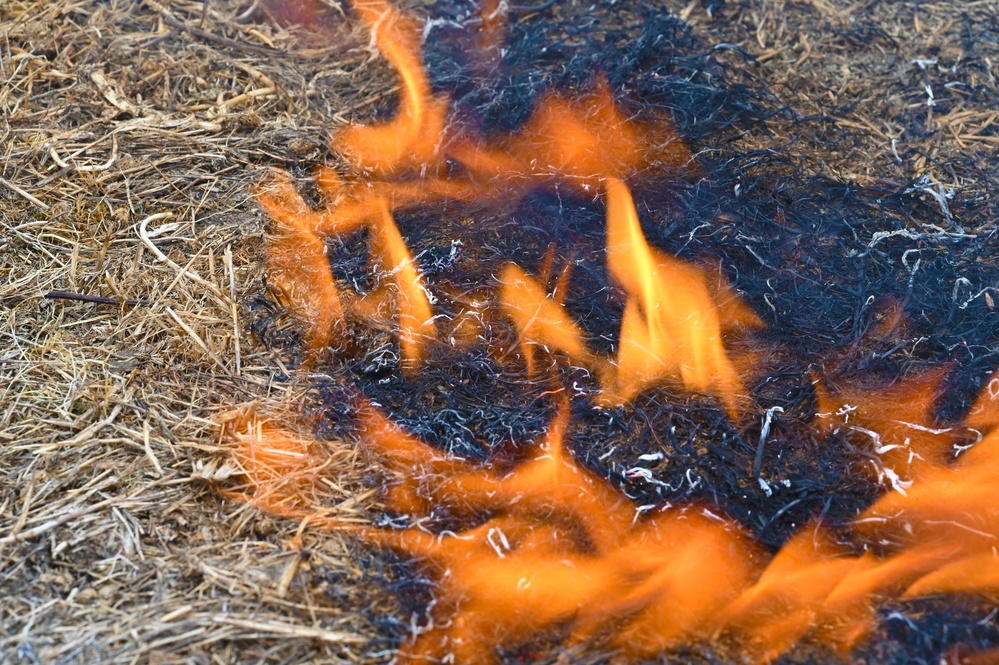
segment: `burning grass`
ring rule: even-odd
[[[405,654],[449,653],[460,637],[468,658],[489,658],[527,640],[517,659],[596,645],[635,657],[675,648],[697,663],[767,657],[791,648],[790,659],[830,660],[830,644],[854,662],[988,662],[997,639],[988,624],[996,584],[981,574],[995,520],[965,483],[994,484],[991,436],[954,459],[950,451],[991,426],[992,246],[984,229],[995,209],[994,87],[990,8],[887,4],[845,12],[823,3],[755,7],[676,4],[707,42],[698,43],[667,13],[597,7],[585,17],[566,6],[485,18],[477,32],[457,3],[439,3],[424,51],[434,59],[427,76],[414,69],[412,20],[378,24],[374,40],[385,60],[365,50],[376,2],[348,20],[330,12],[308,32],[296,27],[325,3],[121,3],[7,2],[0,9],[0,103],[5,115],[0,262],[4,322],[0,366],[0,548],[0,651],[23,660],[221,662],[384,661],[401,639]],[[651,282],[681,282],[697,298],[702,334],[685,338],[657,308],[664,298],[610,265],[604,237],[586,240],[581,228],[608,228],[606,175],[628,183],[642,230],[631,235],[629,258],[669,266]],[[652,349],[667,339],[686,347],[720,335],[726,341],[694,368]],[[255,401],[227,429],[243,452],[232,460],[211,429],[235,403]],[[402,474],[381,501],[395,513],[395,528],[371,525],[378,478]],[[468,35],[475,44],[475,81],[450,65],[448,49]],[[535,603],[538,613],[484,622],[475,607]],[[878,327],[886,311],[867,296],[897,297],[911,324]],[[859,399],[910,403],[902,418],[851,408]],[[424,562],[385,569],[385,554],[352,544],[363,539]],[[256,166],[278,162],[294,177],[264,179]],[[666,190],[640,184],[656,168],[669,173]],[[526,233],[540,209],[554,237]],[[525,589],[517,574],[528,562],[542,573]],[[816,409],[809,370],[817,372],[826,401]],[[83,302],[41,299],[51,289],[82,296]],[[906,494],[877,489],[892,470]],[[407,141],[385,140],[392,122],[406,126]],[[439,209],[469,223],[430,225]],[[618,272],[616,296],[605,298],[606,270]],[[485,332],[503,351],[476,349]],[[941,383],[936,368],[946,361],[956,369]],[[484,109],[482,126],[467,120],[468,109]],[[622,328],[636,347],[619,355]],[[965,420],[962,410],[981,391],[981,402]]]
[[[889,479],[890,489],[852,524],[853,544],[817,523],[793,534],[770,560],[737,523],[693,502],[638,506],[573,460],[563,446],[570,402],[565,397],[543,440],[506,471],[491,460],[478,468],[403,433],[360,397],[358,441],[403,479],[385,492],[386,509],[407,519],[407,529],[359,528],[326,516],[313,476],[329,464],[308,444],[249,419],[234,440],[248,486],[248,500],[265,510],[360,538],[417,559],[434,582],[429,624],[399,651],[402,661],[494,662],[500,648],[520,645],[564,631],[566,645],[597,642],[630,660],[650,659],[669,649],[707,642],[725,644],[742,659],[771,663],[805,638],[846,656],[875,629],[878,602],[959,591],[991,596],[992,578],[972,571],[994,564],[992,509],[974,490],[992,492],[991,436],[973,444],[954,466],[946,460],[962,450],[953,428],[937,428],[932,410],[945,372],[936,370],[883,392],[817,389],[819,416],[835,426],[870,435],[874,482]],[[566,267],[550,295],[551,249],[540,282],[515,263],[505,263],[498,278],[498,309],[511,321],[530,381],[542,380],[535,357],[538,348],[556,356],[546,373],[560,394],[566,390],[559,357],[596,375],[598,387],[576,390],[602,406],[624,405],[665,383],[714,397],[737,425],[754,399],[723,345],[723,327],[764,327],[763,321],[735,296],[721,273],[713,295],[706,270],[649,246],[626,177],[639,183],[650,175],[694,179],[700,170],[666,120],[642,127],[620,114],[601,79],[593,95],[573,104],[552,96],[541,97],[522,129],[486,144],[444,119],[450,101],[430,94],[417,46],[417,28],[387,3],[364,1],[358,11],[403,82],[403,98],[392,121],[374,126],[349,126],[332,137],[332,148],[347,158],[362,212],[347,229],[308,221],[339,217],[343,197],[329,196],[325,207],[313,212],[283,179],[280,197],[263,188],[262,204],[284,227],[273,245],[280,256],[301,230],[315,229],[301,248],[306,268],[290,282],[313,280],[327,252],[314,238],[367,228],[377,273],[389,275],[396,288],[388,304],[399,349],[399,368],[417,382],[431,344],[439,344],[431,295],[393,218],[392,209],[454,198],[492,203],[561,184],[598,196],[606,208],[606,273],[625,298],[615,354],[605,357],[589,351],[586,333],[564,309],[571,290]],[[298,308],[307,339],[347,328],[337,299],[337,328],[329,327],[330,312]],[[885,337],[903,323],[904,313],[896,307],[869,336]],[[493,322],[476,335],[487,350],[504,349]],[[764,443],[777,407],[768,412],[759,438]],[[380,301],[380,285],[369,295],[353,293],[351,299]],[[329,291],[329,267],[317,291]],[[727,295],[728,309],[719,307],[718,295]],[[943,506],[928,498],[944,496]]]

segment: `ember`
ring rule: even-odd
[[[391,122],[348,126],[334,136],[331,147],[348,162],[343,173],[325,168],[316,177],[325,207],[311,209],[284,173],[259,186],[258,199],[275,224],[267,248],[269,283],[302,327],[308,365],[329,363],[329,348],[349,355],[351,325],[393,330],[403,373],[417,380],[421,370],[464,348],[463,339],[484,340],[497,364],[522,363],[528,383],[550,384],[559,404],[544,437],[506,460],[499,454],[478,463],[443,451],[406,432],[368,398],[355,396],[350,404],[359,443],[394,479],[383,493],[386,510],[407,517],[411,526],[395,529],[345,524],[323,500],[322,478],[331,470],[332,453],[323,442],[291,433],[253,414],[240,416],[228,427],[246,487],[230,492],[269,512],[352,534],[363,541],[409,555],[435,582],[432,624],[401,649],[401,662],[450,658],[459,663],[495,662],[498,650],[547,636],[569,645],[597,644],[636,660],[682,646],[710,642],[753,662],[771,662],[805,639],[845,656],[870,633],[880,602],[949,593],[999,597],[995,540],[999,535],[999,515],[990,498],[999,479],[999,433],[968,444],[970,431],[996,425],[994,378],[962,428],[938,428],[933,410],[947,370],[938,368],[880,390],[827,385],[827,376],[817,377],[817,431],[850,431],[869,439],[863,454],[872,481],[890,488],[846,528],[832,528],[818,519],[789,538],[773,556],[722,506],[695,501],[638,506],[609,479],[575,458],[569,446],[572,407],[558,368],[571,367],[593,377],[594,386],[574,394],[601,408],[624,407],[658,390],[680,390],[714,400],[733,426],[747,428],[756,408],[748,387],[766,367],[736,356],[730,341],[765,326],[719,271],[666,254],[646,239],[631,191],[646,175],[693,180],[699,168],[668,120],[633,120],[619,110],[606,81],[597,76],[588,92],[573,100],[551,92],[540,99],[524,126],[508,135],[483,137],[451,116],[448,98],[433,94],[420,55],[420,25],[381,1],[357,1],[354,8],[402,82],[400,104]],[[551,253],[535,275],[513,260],[497,266],[494,280],[469,286],[464,299],[433,283],[410,251],[393,214],[450,202],[482,205],[506,214],[513,201],[561,186],[604,205],[606,274],[624,303],[614,352],[604,353],[569,309],[572,264],[556,273]],[[368,292],[344,287],[331,270],[327,241],[366,231],[374,285]],[[481,61],[494,58],[502,3],[485,3]],[[775,411],[769,410],[760,437],[761,452]]]

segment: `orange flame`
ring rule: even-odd
[[[436,330],[428,296],[420,275],[388,208],[388,204],[381,200],[381,221],[372,226],[372,253],[380,270],[395,277],[395,294],[403,368],[413,369],[421,359],[428,341],[436,339]]]
[[[388,4],[380,0],[356,0],[353,6],[371,31],[373,41],[399,74],[402,82],[403,96],[395,119],[388,124],[369,126],[349,125],[333,138],[332,147],[343,154],[358,168],[381,175],[393,174],[404,168],[427,168],[435,170],[440,160],[447,105],[447,99],[434,99],[420,57],[420,27],[415,21],[400,14]]]
[[[536,375],[534,351],[536,344],[549,349],[566,353],[569,357],[585,364],[591,364],[594,359],[583,341],[583,332],[565,312],[560,303],[546,295],[543,287],[533,278],[512,262],[504,267],[499,279],[500,287],[499,298],[503,311],[513,322],[518,333],[521,350],[527,365],[529,378]]]
[[[646,150],[640,139],[638,129],[621,116],[615,107],[610,91],[603,79],[598,79],[596,91],[578,100],[568,100],[553,94],[541,100],[527,123],[512,141],[510,152],[528,167],[530,174],[540,176],[564,175],[594,187],[607,173],[622,177],[630,176],[642,163]]]
[[[915,598],[948,593],[972,594],[983,597],[992,602],[999,602],[999,557],[993,548],[987,551],[969,555],[947,564],[922,577],[906,590],[904,597]]]
[[[403,84],[399,110],[391,122],[370,126],[350,125],[334,135],[333,146],[367,177],[355,182],[326,167],[318,170],[316,181],[326,206],[312,211],[285,178],[271,188],[276,193],[259,197],[263,208],[278,224],[280,232],[268,249],[273,280],[286,297],[290,311],[304,323],[308,348],[315,352],[334,342],[342,331],[343,312],[334,279],[325,260],[324,236],[346,234],[367,226],[372,232],[373,254],[387,269],[398,269],[395,304],[404,364],[411,369],[423,356],[427,341],[436,335],[428,298],[391,218],[391,211],[443,199],[508,201],[529,188],[559,179],[593,191],[609,173],[623,178],[651,165],[688,168],[692,157],[667,121],[643,124],[626,117],[616,107],[606,82],[599,78],[592,92],[574,101],[552,94],[540,100],[526,125],[516,135],[484,145],[476,138],[445,130],[447,99],[433,97],[420,57],[420,26],[381,0],[359,0],[354,7],[371,32],[373,42],[397,71]],[[519,297],[533,298],[545,310],[544,317],[521,331],[523,344],[547,344],[586,365],[594,362],[576,325],[560,313],[561,303],[547,304],[521,286]],[[712,376],[692,374],[685,365],[680,367],[685,383],[699,391],[713,384],[728,396],[739,384],[698,360],[694,363]],[[607,393],[622,402],[659,380],[659,375],[616,383]],[[483,35],[502,31],[504,3],[483,3]],[[370,316],[388,301],[382,292],[353,300],[352,313]],[[441,168],[445,154],[461,166],[446,177]],[[632,350],[642,333],[636,328],[621,347]],[[528,322],[506,303],[507,312],[519,327]],[[626,370],[642,356],[627,352],[623,356]],[[658,347],[653,356],[674,365]],[[533,373],[533,354],[525,345],[524,351]],[[725,396],[726,406],[734,413],[734,399]],[[725,369],[725,359],[709,363]],[[512,295],[513,284],[505,284],[506,295]],[[316,284],[315,293],[306,293],[309,284]],[[658,335],[661,326],[653,325],[651,331]],[[629,309],[628,330],[634,317]]]
[[[247,478],[247,493],[234,495],[251,502],[261,510],[284,517],[301,519],[322,514],[322,498],[325,493],[320,478],[330,471],[332,456],[327,448],[319,442],[290,433],[271,421],[263,419],[251,412],[236,415],[227,427],[232,445],[232,456]]]
[[[996,371],[989,379],[968,414],[966,421],[966,426],[980,430],[987,430],[999,425],[999,371]]]
[[[574,462],[561,446],[568,413],[564,406],[532,458],[505,477],[486,467],[449,459],[397,429],[370,407],[364,415],[363,442],[390,467],[404,475],[388,494],[388,508],[404,511],[417,520],[429,517],[432,509],[446,509],[451,515],[490,516],[484,523],[453,535],[434,537],[417,527],[398,532],[367,532],[366,537],[414,556],[426,557],[439,579],[440,628],[421,634],[403,661],[454,654],[455,662],[493,663],[497,644],[516,644],[574,619],[573,641],[592,638],[609,625],[623,620],[627,627],[612,639],[614,646],[637,656],[657,653],[670,644],[710,631],[714,614],[748,581],[752,567],[741,532],[726,521],[692,510],[636,522],[634,509],[623,496]]]
[[[267,247],[267,266],[269,282],[277,288],[292,313],[306,324],[305,341],[307,349],[314,355],[332,343],[342,326],[343,312],[337,288],[330,269],[325,242],[309,225],[312,214],[287,177],[278,177],[257,191],[257,197],[262,207],[277,224],[277,233],[269,239]]]
[[[628,296],[623,319],[615,373],[606,380],[607,401],[627,401],[646,388],[664,381],[680,379],[686,387],[696,391],[717,394],[732,417],[737,417],[745,390],[722,344],[721,323],[703,271],[655,250],[645,240],[631,196],[626,186],[616,179],[607,178],[608,266],[610,274],[621,283]]]
[[[820,430],[829,431],[838,428],[850,429],[866,440],[872,456],[868,468],[878,480],[886,477],[890,485],[902,487],[927,469],[937,468],[946,462],[955,442],[957,431],[953,428],[941,428],[935,423],[932,412],[948,368],[941,367],[917,376],[902,380],[882,390],[866,390],[854,387],[842,387],[834,395],[825,388],[822,381],[815,381],[818,403],[816,423]]]
[[[632,660],[648,658],[675,646],[727,636],[752,663],[770,663],[804,638],[831,646],[844,656],[875,627],[877,602],[888,598],[912,598],[941,593],[972,593],[992,599],[999,597],[994,545],[999,536],[999,512],[991,508],[999,461],[999,433],[964,453],[953,467],[926,470],[907,491],[887,494],[858,519],[852,528],[861,541],[875,542],[888,553],[855,555],[857,544],[816,525],[804,528],[767,563],[759,549],[732,522],[698,506],[679,507],[642,519],[631,503],[607,482],[577,464],[563,446],[569,411],[566,401],[527,461],[508,472],[448,456],[401,430],[370,404],[359,405],[360,443],[397,477],[385,493],[386,508],[408,516],[417,526],[399,530],[357,527],[331,515],[320,502],[333,455],[321,445],[287,433],[267,422],[243,420],[233,435],[234,453],[249,482],[245,498],[268,512],[309,521],[319,528],[349,530],[368,542],[396,549],[420,560],[437,585],[434,627],[420,634],[401,654],[402,663],[454,655],[455,662],[495,663],[495,650],[568,629],[568,643],[596,641]],[[425,529],[440,512],[474,526],[435,534]]]
[[[520,188],[557,181],[565,182],[584,191],[596,192],[607,175],[625,179],[653,166],[678,172],[684,169],[693,170],[692,156],[665,118],[646,125],[629,119],[616,106],[606,81],[598,76],[593,91],[576,99],[568,99],[556,94],[548,94],[539,100],[526,124],[514,135],[491,146],[483,146],[466,137],[449,143],[447,153],[466,167],[477,183],[504,183],[509,187]]]
[[[952,545],[968,553],[990,548],[999,542],[999,512],[992,499],[999,476],[999,433],[994,433],[962,454],[955,464],[925,470],[910,487],[884,495],[861,516],[856,527],[858,534],[869,539],[876,537],[896,547],[910,547],[921,544]]]
[[[948,650],[939,660],[939,665],[996,665],[999,661],[999,648],[994,648],[981,651],[976,651],[966,645],[957,645],[953,648]]]
[[[509,10],[505,0],[482,0],[479,12],[480,21],[476,34],[476,54],[478,61],[478,71],[481,76],[485,76],[498,65],[502,55],[502,49],[508,26],[507,14]]]
[[[511,140],[509,150],[535,177],[549,177],[559,174],[574,180],[585,189],[593,188],[607,176],[625,179],[653,164],[661,168],[691,167],[692,156],[669,123],[662,118],[655,124],[642,124],[627,118],[616,106],[606,79],[598,77],[593,91],[577,99],[566,99],[553,93],[543,98],[522,130]]]
[[[277,20],[279,24],[290,25],[313,26],[321,17],[323,9],[323,4],[321,0],[265,0],[264,5],[267,9]]]

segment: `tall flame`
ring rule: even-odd
[[[420,275],[388,208],[388,204],[383,200],[381,204],[381,220],[372,226],[372,253],[381,270],[395,276],[395,295],[403,366],[412,370],[421,359],[427,343],[436,338],[436,330],[428,296]]]
[[[606,393],[608,401],[627,401],[648,387],[664,381],[680,379],[689,389],[717,395],[734,418],[738,415],[745,389],[722,345],[721,323],[703,271],[655,250],[645,240],[630,193],[622,181],[607,178],[608,270],[628,294],[622,325],[615,373],[607,379]]]

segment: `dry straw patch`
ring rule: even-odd
[[[323,144],[330,131],[392,95],[397,86],[385,63],[371,56],[366,39],[344,21],[317,43],[249,11],[251,1],[6,0],[0,4],[0,437],[0,662],[384,662],[399,616],[376,563],[347,541],[262,517],[250,507],[221,498],[206,482],[229,474],[214,423],[239,404],[311,404],[315,377],[294,375],[279,352],[265,348],[248,333],[247,298],[261,289],[261,245],[266,223],[249,193],[269,165],[308,167],[329,157]],[[923,174],[972,195],[995,188],[996,106],[971,95],[945,116],[927,114],[923,75],[913,59],[960,59],[962,27],[999,12],[994,2],[935,3],[737,2],[718,20],[707,11],[722,2],[666,2],[711,43],[733,44],[758,57],[756,73],[803,115],[857,102],[826,134],[809,137],[821,172],[863,184],[900,185]],[[365,470],[344,447],[340,495],[356,517],[366,505],[349,502],[361,492]],[[995,90],[997,46],[981,43],[991,53],[969,83]],[[750,147],[782,146],[777,132],[742,137]],[[43,298],[50,290],[83,295],[86,301]]]
[[[395,86],[379,63],[370,64],[366,43],[345,29],[334,45],[311,46],[247,10],[250,3],[13,1],[0,6],[0,329],[0,662],[303,662],[356,662],[383,648],[368,643],[380,612],[378,588],[349,546],[336,537],[297,533],[297,524],[276,524],[239,503],[224,501],[205,482],[227,476],[215,422],[241,402],[308,402],[307,382],[298,382],[276,354],[256,343],[247,332],[246,296],[261,289],[260,249],[265,223],[249,192],[269,164],[314,157],[339,111],[363,105]],[[42,297],[51,290],[82,295],[86,301]],[[344,478],[343,498],[350,498],[357,482]]]

